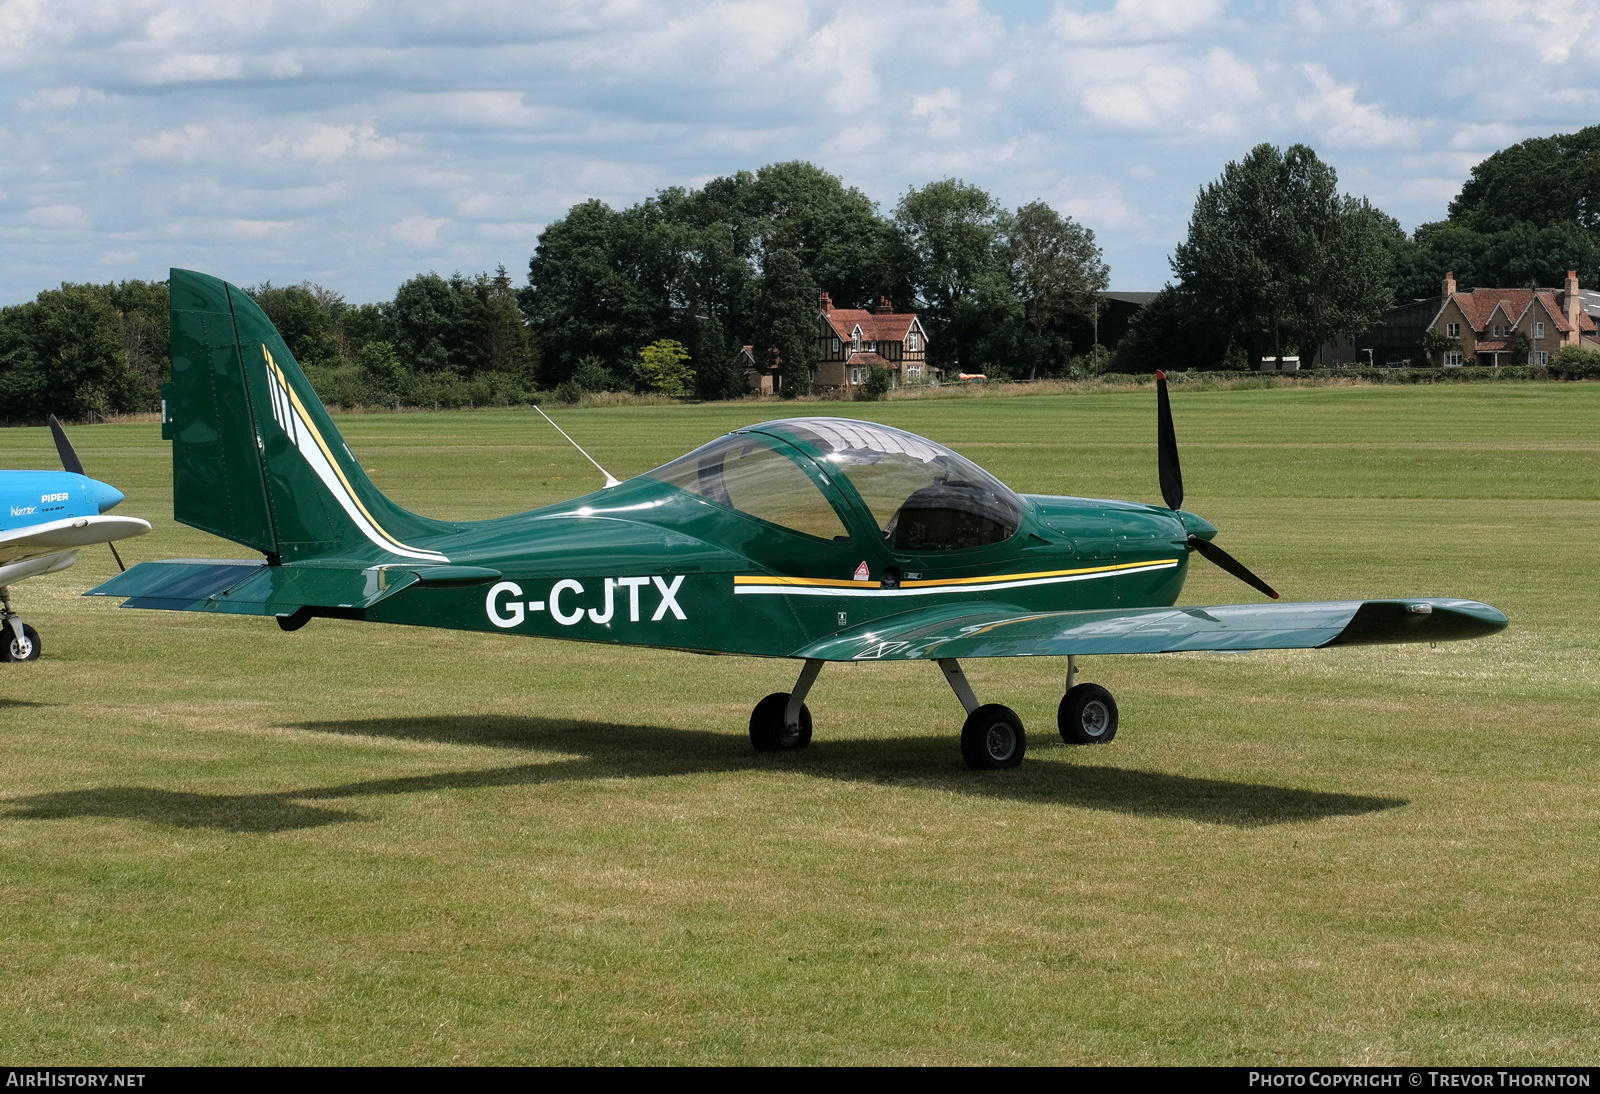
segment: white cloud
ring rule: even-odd
[[[1375,104],[1358,102],[1354,85],[1337,83],[1320,65],[1306,64],[1302,69],[1310,85],[1310,92],[1296,108],[1299,119],[1313,128],[1329,146],[1337,148],[1385,148],[1412,144],[1417,139],[1418,126],[1410,119],[1389,117]]]
[[[366,159],[388,158],[398,150],[395,139],[378,136],[372,124],[338,126],[316,123],[292,145],[294,157],[307,161],[327,163],[350,157]]]
[[[243,57],[235,55],[209,54],[186,54],[178,53],[161,58],[151,73],[152,81],[159,83],[225,80],[237,79],[244,71]]]
[[[24,222],[33,226],[52,229],[83,229],[89,227],[89,218],[80,206],[69,204],[57,204],[32,208],[23,215]]]
[[[1224,8],[1223,0],[1118,0],[1109,11],[1081,12],[1059,4],[1050,23],[1050,28],[1070,46],[1101,45],[1125,45],[1148,42],[1180,40],[1191,36],[1218,19]]]
[[[439,230],[448,222],[444,219],[414,216],[404,219],[390,228],[390,237],[417,250],[435,248]]]

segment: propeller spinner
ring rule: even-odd
[[[1166,505],[1175,512],[1181,509],[1184,496],[1181,470],[1165,372],[1157,370],[1156,374],[1158,411],[1157,439],[1158,443],[1158,467],[1161,492]],[[1279,600],[1279,593],[1218,545],[1191,533],[1187,539],[1187,545],[1191,550],[1272,599]]]

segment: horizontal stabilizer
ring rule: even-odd
[[[390,565],[366,566],[358,562],[328,560],[272,566],[252,560],[194,559],[143,563],[88,591],[87,595],[127,597],[124,607],[257,615],[290,615],[302,608],[362,610],[411,586],[448,587],[482,584],[499,578],[499,571],[482,567],[456,566],[425,566],[412,569]]]
[[[101,515],[71,517],[0,532],[0,565],[73,549],[110,542],[144,534],[151,530],[151,524],[139,518]]]
[[[1484,636],[1505,628],[1508,617],[1489,605],[1458,599],[1418,598],[1397,600],[1255,604],[1026,613],[1014,606],[996,603],[930,607],[833,635],[796,652],[791,656],[836,661],[1126,654],[1190,651],[1238,651],[1459,640]]]

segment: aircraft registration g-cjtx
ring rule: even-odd
[[[959,665],[966,657],[1065,656],[1068,668],[1057,728],[1068,743],[1104,743],[1117,731],[1117,705],[1104,687],[1075,681],[1078,655],[1301,648],[1473,638],[1502,629],[1507,617],[1485,603],[1441,598],[1175,607],[1190,558],[1198,553],[1275,598],[1277,593],[1211,542],[1217,529],[1182,506],[1181,476],[1164,378],[1157,383],[1160,478],[1166,505],[1018,494],[951,449],[897,429],[840,418],[791,418],[738,429],[654,470],[571,501],[497,519],[458,524],[414,515],[385,498],[365,476],[273,326],[247,294],[211,276],[172,270],[172,381],[164,390],[163,436],[173,441],[175,518],[254,549],[265,559],[144,562],[91,592],[127,598],[126,607],[274,616],[286,631],[323,617],[799,660],[803,665],[793,689],[761,699],[750,718],[750,740],[760,751],[805,748],[813,731],[806,695],[826,662],[934,660],[967,712],[960,749],[973,768],[1014,767],[1027,750],[1023,723],[1007,706],[979,703]]]
[[[138,518],[103,515],[122,501],[125,495],[111,485],[88,477],[62,426],[53,415],[48,419],[63,466],[61,471],[33,470],[0,470],[0,662],[36,661],[43,651],[39,633],[13,610],[9,586],[27,578],[58,572],[74,564],[80,549],[150,532],[150,523]],[[121,569],[121,560],[113,545],[111,550]]]

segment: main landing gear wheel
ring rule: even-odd
[[[1086,683],[1073,686],[1061,700],[1058,710],[1058,728],[1063,741],[1069,744],[1102,744],[1111,741],[1116,735],[1118,724],[1118,710],[1114,699],[1109,691],[1098,685]]]
[[[974,709],[964,724],[961,735],[961,750],[968,766],[974,769],[1005,769],[1015,767],[1021,763],[1026,751],[1026,733],[1020,717],[1008,707],[998,704],[985,704]]]
[[[758,751],[773,751],[796,750],[808,747],[812,737],[812,718],[808,707],[802,704],[796,728],[789,728],[784,723],[784,717],[791,693],[774,693],[761,700],[754,709],[750,718],[749,731],[752,746]]]
[[[22,637],[18,637],[7,621],[0,637],[0,661],[11,662],[21,662],[37,660],[42,653],[42,645],[39,634],[31,625],[22,624]]]

